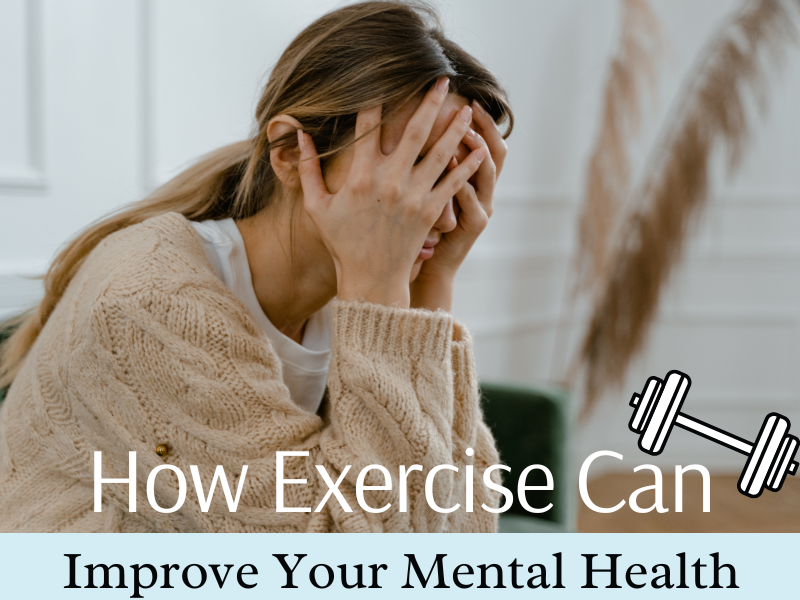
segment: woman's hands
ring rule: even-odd
[[[456,115],[446,131],[419,164],[415,164],[447,95],[448,80],[443,77],[429,91],[406,127],[399,145],[389,156],[382,155],[380,143],[381,106],[358,114],[356,126],[356,139],[353,162],[344,185],[334,195],[328,191],[311,137],[298,130],[298,140],[301,156],[299,170],[306,211],[317,227],[336,267],[338,298],[345,300],[357,299],[405,308],[410,306],[409,282],[411,270],[427,236],[448,201],[459,193],[487,155],[487,147],[476,142],[469,146],[472,150],[464,161],[450,170],[444,178],[434,186],[467,133],[472,111],[470,107],[465,107]]]
[[[457,224],[454,230],[443,234],[441,241],[436,245],[434,257],[423,262],[419,275],[411,285],[411,306],[433,310],[440,308],[451,311],[454,281],[456,273],[475,241],[485,228],[493,211],[493,200],[496,181],[502,169],[507,152],[507,146],[494,120],[477,102],[473,101],[473,117],[475,130],[469,129],[462,141],[474,152],[480,148],[488,149],[488,156],[481,164],[476,174],[459,189],[455,196],[458,204]],[[448,168],[453,169],[459,166],[453,158]]]

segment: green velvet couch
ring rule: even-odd
[[[6,325],[2,322],[0,322],[0,346],[2,346],[5,341],[10,335],[14,329]],[[4,400],[7,392],[7,388],[0,388],[0,403]]]
[[[511,471],[502,471],[504,485],[514,494],[514,504],[500,518],[500,532],[562,532],[574,530],[574,496],[570,481],[568,449],[571,431],[568,392],[557,388],[512,386],[483,382],[481,386],[485,419],[495,437],[502,463],[509,467]],[[552,508],[545,513],[531,514],[521,505],[517,497],[519,476],[526,467],[537,464],[546,466],[553,475],[553,490],[532,490],[524,492],[527,502],[533,508],[542,508],[552,503]],[[525,478],[528,486],[546,486],[546,476],[542,470],[535,469]]]

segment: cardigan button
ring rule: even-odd
[[[167,455],[168,451],[169,450],[167,445],[163,444],[159,444],[156,448],[156,454],[161,457],[163,457]]]

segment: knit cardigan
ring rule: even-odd
[[[483,421],[469,333],[447,313],[333,300],[332,307],[333,338],[326,407],[322,417],[297,408],[282,380],[280,359],[244,305],[216,277],[195,231],[183,216],[170,212],[110,235],[89,254],[47,322],[0,407],[0,531],[57,532],[494,532],[498,517],[481,506],[497,507],[499,496],[484,484],[484,470],[499,461],[491,434]],[[179,467],[185,478],[185,503],[173,513],[157,512],[148,501],[148,476],[158,465]],[[219,481],[207,513],[200,507],[190,467],[196,466],[206,496],[217,465],[221,465],[235,495],[243,465],[248,466],[236,512],[230,512]],[[94,512],[94,452],[102,451],[102,478],[128,478],[130,451],[136,451],[136,512],[129,512],[129,484],[102,483],[102,512]],[[165,471],[154,477],[151,496],[163,509],[176,505],[182,490],[177,473]],[[306,451],[308,456],[286,456],[283,479],[306,482],[284,484],[284,507],[307,507],[307,512],[276,511],[276,451]],[[391,486],[389,490],[364,490],[362,503],[385,512],[368,512],[359,504],[356,491],[360,471],[371,464],[386,467],[391,481],[378,469],[368,470],[362,485]],[[432,498],[440,508],[460,507],[449,513],[435,511],[424,495],[426,476],[436,465],[452,465],[433,474]],[[407,505],[401,510],[400,465],[423,467],[407,475]],[[329,489],[325,475],[335,482],[351,510],[347,512],[333,493],[317,512]],[[472,512],[467,511],[467,465],[472,465]]]

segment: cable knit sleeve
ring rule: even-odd
[[[282,381],[279,360],[242,306],[223,289],[189,288],[167,294],[154,288],[129,294],[109,294],[97,302],[90,334],[72,356],[69,378],[77,400],[84,449],[103,451],[103,477],[126,477],[129,451],[137,450],[138,512],[129,514],[127,485],[105,484],[103,490],[106,528],[122,530],[181,531],[496,531],[496,517],[480,505],[496,505],[497,499],[483,484],[483,470],[498,460],[491,435],[483,423],[469,335],[448,313],[398,309],[364,303],[332,302],[333,348],[328,382],[329,398],[325,419],[297,408]],[[147,475],[163,463],[178,467],[187,476],[187,499],[179,510],[167,514],[154,511],[148,503]],[[223,466],[234,491],[243,465],[249,465],[237,511],[230,512],[219,487],[207,513],[200,509],[190,467],[196,465],[206,493],[217,464]],[[365,490],[362,501],[377,512],[362,509],[356,491],[360,471],[370,465],[383,465],[391,478],[390,489]],[[162,508],[174,506],[181,494],[177,476],[165,471],[155,479],[152,494]],[[284,507],[310,509],[306,512],[276,511],[276,452],[308,453],[284,458],[284,480],[306,480],[284,485]],[[459,470],[441,469],[432,479],[432,500],[444,510],[459,504],[453,512],[436,512],[426,499],[425,480],[436,465],[451,465]],[[401,512],[401,467],[422,466],[407,476],[407,508]],[[473,512],[466,512],[466,465],[473,468]],[[316,511],[329,490],[323,472],[336,483],[349,511],[333,495]],[[381,470],[368,470],[362,485],[387,487]],[[169,450],[163,458],[155,450],[162,445]],[[475,450],[474,458],[466,455],[467,447]]]
[[[451,355],[454,377],[454,412],[453,419],[454,445],[453,449],[454,465],[459,461],[473,464],[474,481],[473,488],[475,497],[473,501],[474,507],[485,505],[495,508],[499,506],[499,494],[492,491],[483,484],[483,473],[489,466],[501,463],[492,434],[484,420],[481,408],[478,381],[474,361],[472,339],[467,328],[455,321]],[[470,531],[459,527],[471,527],[472,523],[467,520],[456,520],[450,524],[450,531]],[[499,469],[491,473],[492,480],[499,486],[502,482]],[[466,453],[468,448],[473,448],[473,455],[470,459]],[[490,525],[495,531],[498,523],[494,519]]]

